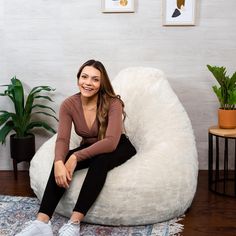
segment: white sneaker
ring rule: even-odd
[[[80,224],[81,223],[77,222],[68,221],[68,223],[62,226],[59,231],[59,236],[79,236],[80,234]]]
[[[19,233],[14,236],[17,236],[49,236],[53,236],[53,233],[50,221],[48,224],[38,220],[34,220],[34,221],[27,222],[27,225],[29,225],[25,228]]]

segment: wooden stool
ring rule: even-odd
[[[209,152],[208,167],[209,171],[208,178],[208,186],[209,190],[222,195],[236,197],[236,139],[236,129],[222,129],[217,126],[213,126],[208,129],[209,143]],[[234,142],[234,165],[229,167],[229,146]],[[222,145],[220,141],[223,141],[223,152],[220,151]],[[215,144],[213,141],[215,138]]]

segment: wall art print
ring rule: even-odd
[[[162,11],[163,21],[163,25],[195,25],[195,16],[196,0],[164,0],[162,1],[163,7]]]
[[[134,0],[102,0],[102,12],[106,13],[121,12],[134,12]]]

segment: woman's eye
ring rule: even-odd
[[[86,76],[85,75],[81,75],[82,78],[86,78]]]

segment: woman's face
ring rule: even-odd
[[[78,83],[79,88],[82,95],[83,96],[89,98],[90,98],[97,94],[100,88],[101,84],[101,72],[95,68],[91,66],[85,66],[82,71],[79,78]]]

